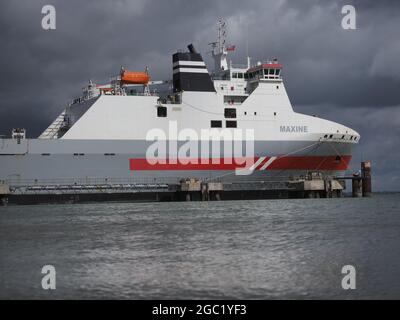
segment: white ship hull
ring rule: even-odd
[[[102,183],[109,182],[121,183],[125,181],[135,180],[146,182],[158,181],[175,183],[182,178],[217,179],[223,181],[256,180],[264,180],[287,177],[291,175],[304,175],[310,171],[323,171],[327,174],[334,175],[340,175],[346,168],[351,158],[352,144],[336,142],[288,141],[259,141],[255,143],[254,170],[251,175],[237,175],[235,168],[240,168],[233,160],[231,165],[226,159],[219,158],[219,164],[212,155],[208,164],[202,164],[201,160],[187,164],[178,163],[174,164],[146,164],[146,156],[145,151],[152,142],[117,140],[112,141],[98,140],[49,140],[29,139],[17,144],[16,140],[4,139],[0,141],[0,179],[11,185],[60,184]],[[183,143],[179,142],[178,147]]]

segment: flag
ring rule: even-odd
[[[235,45],[231,45],[231,46],[226,47],[226,51],[234,51],[235,49]]]

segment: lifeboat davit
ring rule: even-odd
[[[124,70],[122,70],[121,73],[121,82],[124,84],[140,84],[147,85],[150,79],[149,75],[145,72],[136,72]]]

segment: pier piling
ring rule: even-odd
[[[372,192],[371,173],[371,162],[369,161],[365,161],[361,163],[361,167],[362,187],[362,196],[365,197],[370,197],[372,196]]]
[[[0,206],[7,206],[8,202],[8,196],[10,192],[10,189],[8,185],[4,184],[0,184]]]
[[[362,178],[358,175],[353,175],[352,184],[352,196],[355,197],[362,197]]]

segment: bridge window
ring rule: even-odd
[[[269,73],[270,75],[274,75],[275,71],[275,69],[269,69]]]
[[[276,69],[276,75],[279,75],[280,73],[280,69]]]
[[[211,120],[211,127],[214,128],[221,128],[222,126],[222,121],[220,120]]]
[[[243,73],[238,73],[238,77],[239,79],[243,79]]]
[[[237,72],[233,72],[232,74],[232,78],[234,78],[234,79],[238,78],[238,73]]]

